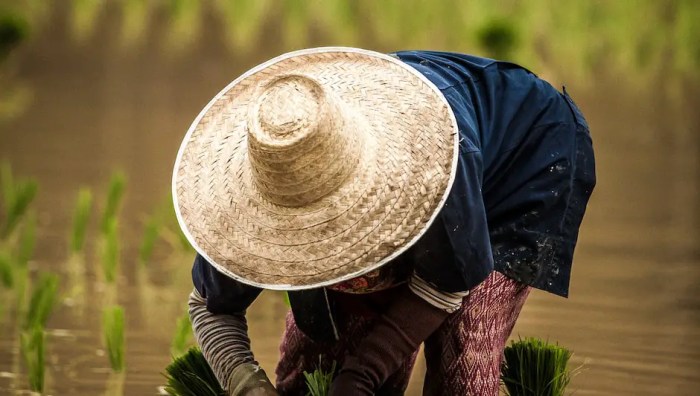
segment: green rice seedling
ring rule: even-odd
[[[33,287],[29,306],[24,323],[24,329],[30,329],[34,327],[44,327],[53,308],[57,297],[59,280],[57,274],[46,273],[42,273],[36,283]]]
[[[13,287],[14,282],[13,265],[12,259],[10,255],[5,250],[0,249],[0,282],[5,288],[9,288]]]
[[[36,226],[37,221],[35,212],[30,211],[25,220],[21,231],[16,258],[16,264],[25,268],[33,255],[36,242]]]
[[[189,313],[185,312],[177,321],[176,330],[171,345],[171,354],[174,356],[179,356],[184,354],[192,338],[193,333]]]
[[[4,61],[10,51],[20,43],[27,39],[30,34],[30,25],[26,18],[22,14],[15,12],[7,12],[9,11],[7,7],[2,7],[4,8],[0,14],[0,61]]]
[[[572,378],[572,372],[566,368],[572,352],[565,348],[536,338],[527,338],[514,341],[504,349],[505,358],[501,373],[501,377],[507,395],[512,396],[563,396],[566,388]]]
[[[74,210],[72,230],[70,242],[70,246],[71,252],[76,253],[82,251],[85,242],[88,223],[92,205],[93,198],[92,191],[88,188],[85,187],[80,189],[77,196],[76,205]]]
[[[196,347],[191,347],[184,355],[174,358],[172,362],[166,367],[164,376],[167,378],[167,384],[164,389],[169,395],[176,396],[221,396],[226,394],[216,378],[213,371],[204,357],[200,349]]]
[[[323,370],[322,359],[319,355],[319,364],[313,373],[303,372],[308,390],[307,396],[325,396],[329,393],[336,367],[336,363],[334,360],[329,371]]]
[[[28,180],[20,180],[10,187],[3,186],[3,189],[9,188],[8,192],[3,191],[3,195],[8,194],[5,198],[5,221],[0,230],[0,239],[6,239],[12,233],[26,213],[31,203],[35,198],[38,188],[36,181],[30,179]]]
[[[42,393],[44,388],[45,358],[44,348],[45,334],[43,327],[39,326],[33,326],[20,334],[20,348],[24,363],[27,369],[30,388],[32,391]]]
[[[120,306],[114,306],[103,309],[103,336],[111,367],[114,372],[121,372],[125,366],[124,351],[125,353],[124,318],[124,309]]]
[[[14,179],[10,165],[8,162],[4,161],[0,166],[0,188],[2,193],[3,205],[6,213],[11,202],[14,200]]]
[[[139,249],[139,261],[141,265],[147,265],[151,257],[155,244],[160,236],[161,222],[158,216],[152,214],[149,218],[145,226],[142,240]]]
[[[102,246],[101,259],[103,269],[104,279],[109,283],[115,282],[120,256],[120,250],[117,229],[117,218],[111,218],[108,222],[105,232]]]
[[[100,224],[101,224],[101,229],[103,233],[107,233],[109,230],[110,223],[117,216],[121,203],[123,197],[126,184],[126,178],[124,174],[120,172],[116,172],[111,176],[107,197]]]

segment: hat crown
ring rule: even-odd
[[[259,127],[258,131],[267,143],[280,145],[289,140],[297,137],[314,128],[319,114],[319,108],[323,103],[322,92],[319,86],[306,79],[294,76],[287,76],[272,82],[263,90],[259,100],[259,106],[257,112]]]
[[[333,192],[344,182],[357,166],[363,146],[357,129],[362,122],[345,104],[311,78],[299,75],[286,75],[274,79],[261,87],[249,116],[248,138],[249,158],[256,187],[265,199],[282,206],[295,207],[307,205]]]

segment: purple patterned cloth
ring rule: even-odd
[[[487,279],[474,289],[465,298],[461,309],[450,315],[437,331],[425,341],[425,353],[427,369],[424,385],[424,395],[498,395],[501,362],[503,349],[531,287],[512,280],[497,272],[493,272]],[[322,367],[327,371],[335,360],[340,367],[346,354],[356,348],[362,338],[368,333],[376,316],[365,310],[362,315],[345,311],[339,321],[341,341],[322,343],[312,341],[297,328],[291,313],[287,317],[285,334],[280,348],[281,358],[276,370],[277,378],[277,388],[281,395],[306,395],[306,389],[303,371],[312,372],[319,365],[319,356],[323,356]],[[378,390],[377,395],[402,395],[407,387],[417,352]]]

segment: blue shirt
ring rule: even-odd
[[[595,184],[595,169],[592,145],[587,123],[580,111],[565,91],[561,93],[526,69],[510,63],[463,54],[428,51],[405,51],[392,54],[420,72],[438,87],[453,110],[459,128],[460,142],[457,176],[445,205],[430,228],[416,244],[395,259],[411,266],[419,276],[441,290],[451,292],[468,290],[479,284],[494,269],[520,282],[563,296],[568,295],[573,253],[586,205]],[[223,314],[244,311],[261,291],[222,275],[199,255],[193,265],[193,281],[211,312]],[[325,288],[288,293],[298,327],[316,339],[332,333],[333,304],[327,304]]]
[[[592,149],[586,121],[571,99],[526,69],[514,64],[463,54],[428,51],[403,51],[393,55],[420,72],[438,87],[455,113],[460,135],[460,155],[456,180],[445,206],[427,236],[409,251],[419,276],[446,291],[468,290],[478,284],[494,268],[519,281],[561,295],[567,296],[573,250],[584,210],[595,181]]]

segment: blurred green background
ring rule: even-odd
[[[464,52],[518,62],[559,88],[564,83],[589,120],[597,156],[599,182],[582,228],[574,266],[571,297],[567,300],[533,291],[513,334],[553,339],[574,350],[573,365],[585,365],[569,389],[583,395],[696,395],[700,386],[700,104],[700,0],[496,0],[277,0],[0,0],[0,160],[5,160],[4,187],[12,174],[12,194],[4,194],[0,224],[6,223],[23,198],[31,201],[18,219],[16,228],[0,240],[0,275],[14,279],[11,285],[0,283],[0,393],[19,394],[30,387],[31,366],[26,357],[32,350],[25,324],[36,290],[52,283],[45,273],[58,275],[55,299],[43,327],[46,367],[44,389],[50,394],[157,394],[170,356],[192,342],[184,318],[192,250],[183,244],[169,205],[169,183],[176,151],[190,123],[210,98],[244,71],[276,55],[299,48],[330,45],[355,46],[386,52],[403,49],[432,49]],[[286,307],[280,294],[264,293],[248,313],[254,352],[269,373],[273,372]],[[123,308],[125,341],[124,370],[116,373],[104,328],[116,326],[105,316]],[[419,361],[408,394],[420,394],[423,366]],[[85,246],[74,247],[82,234]]]

